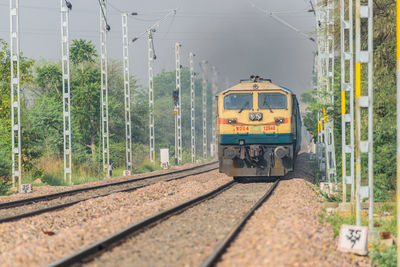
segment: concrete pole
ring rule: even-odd
[[[65,0],[60,0],[61,16],[61,33],[62,71],[63,104],[63,125],[64,147],[64,181],[68,181],[69,184],[72,184],[72,160],[71,137],[71,116],[70,93],[70,73],[69,38],[69,8]]]
[[[189,56],[190,64],[190,81],[191,109],[191,149],[192,163],[196,162],[195,161],[196,151],[195,145],[196,147],[196,141],[195,134],[196,136],[195,129],[195,89],[194,68],[194,54],[190,52]]]
[[[149,85],[149,130],[150,162],[154,163],[155,161],[155,137],[154,126],[155,128],[154,121],[154,87],[153,80],[154,72],[153,68],[155,57],[153,43],[153,38],[152,34],[154,30],[149,28],[148,33],[148,63]]]
[[[206,159],[208,153],[207,149],[208,145],[207,136],[207,90],[206,71],[206,65],[207,63],[204,59],[201,63],[202,71],[202,94],[203,114],[203,158]]]
[[[396,8],[397,12],[396,17],[396,36],[397,40],[396,45],[397,51],[396,56],[397,62],[396,75],[397,97],[397,155],[397,162],[396,160],[397,169],[396,173],[397,177],[396,193],[397,197],[397,240],[400,241],[400,0],[396,0]],[[398,243],[397,248],[397,266],[400,267],[400,246]]]
[[[125,112],[124,113],[125,117],[126,149],[126,169],[132,173],[132,144],[131,121],[131,110],[130,85],[129,62],[129,52],[128,19],[128,13],[122,13],[122,32],[123,54],[123,65],[124,87],[124,108]]]
[[[175,51],[176,79],[176,92],[177,90],[179,96],[178,105],[176,108],[177,109],[176,120],[176,132],[175,130],[176,140],[175,145],[176,149],[175,160],[177,165],[180,165],[182,161],[182,138],[181,117],[182,116],[181,109],[181,73],[180,52],[181,44],[176,42],[175,47]]]
[[[372,233],[374,228],[373,218],[374,204],[373,167],[374,163],[373,156],[373,76],[374,72],[373,65],[373,0],[368,0],[368,173],[369,205],[369,212],[368,221],[369,233]]]
[[[110,161],[109,146],[108,107],[108,67],[107,44],[107,33],[109,29],[106,19],[106,0],[102,0],[100,8],[100,32],[101,54],[101,59],[100,57],[101,65],[101,121],[102,137],[103,159],[103,170],[107,177],[109,177],[109,165]]]
[[[10,38],[11,82],[11,117],[12,155],[12,186],[16,188],[16,179],[18,179],[18,188],[20,188],[22,176],[21,159],[21,134],[20,111],[20,96],[21,98],[20,89],[20,51],[19,28],[19,0],[10,0]]]
[[[361,198],[360,194],[361,180],[361,150],[360,145],[361,123],[360,105],[361,89],[361,62],[360,58],[361,40],[361,32],[360,9],[360,0],[356,0],[356,11],[355,28],[356,50],[355,78],[355,97],[356,109],[355,113],[356,127],[355,135],[356,141],[356,194],[356,225],[359,226],[361,225],[361,208],[360,204]]]

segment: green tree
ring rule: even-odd
[[[99,128],[99,118],[100,99],[99,95],[100,87],[100,73],[94,64],[97,54],[96,50],[91,41],[81,39],[79,40],[73,40],[70,51],[70,56],[74,67],[71,85],[72,85],[71,91],[72,97],[71,101],[73,114],[72,117],[74,123],[76,122],[79,127],[76,129],[81,129],[81,133],[78,135],[79,139],[77,140],[80,144],[90,148],[93,162],[95,161],[96,155],[96,140]],[[75,71],[79,64],[80,68],[80,72]],[[83,66],[87,66],[85,71]]]
[[[81,67],[81,72],[83,76],[84,70],[84,64],[87,63],[94,63],[97,56],[97,53],[93,44],[89,39],[89,41],[82,39],[76,40],[76,39],[71,42],[73,43],[72,44],[70,50],[70,58],[73,64],[82,66]]]

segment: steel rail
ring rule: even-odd
[[[117,193],[128,192],[136,190],[145,187],[146,187],[154,184],[158,182],[149,182],[148,184],[140,185],[136,186],[113,191],[93,196],[85,198],[79,200],[75,200],[45,208],[32,211],[8,217],[0,218],[0,224],[3,223],[18,220],[24,218],[33,216],[48,212],[57,210],[71,206],[87,200],[106,196]],[[169,178],[162,181],[169,181],[178,180],[186,177],[200,174],[204,173],[218,169],[218,167],[214,167],[216,168],[212,168],[193,173],[185,174],[177,177]]]
[[[152,226],[169,217],[185,210],[204,201],[214,197],[234,185],[237,182],[231,181],[205,194],[190,200],[184,203],[171,208],[139,221],[99,241],[80,250],[73,254],[52,263],[47,267],[53,267],[70,266],[78,263],[106,250],[115,244],[120,242],[135,233],[137,233],[148,227]]]
[[[215,161],[186,169],[178,170],[166,173],[159,174],[142,177],[111,183],[82,188],[65,191],[51,194],[17,200],[16,201],[0,203],[0,209],[4,209],[16,207],[31,204],[35,204],[40,201],[46,201],[66,196],[72,195],[83,192],[108,187],[131,183],[148,179],[156,178],[169,175],[174,174],[180,173],[197,169],[211,165],[212,165],[218,162]]]
[[[219,244],[210,256],[206,260],[202,265],[202,267],[210,267],[215,265],[220,257],[226,249],[234,239],[240,232],[243,227],[257,209],[270,197],[279,183],[281,179],[277,179],[274,183],[271,188],[269,188],[265,195],[246,213],[242,219],[230,233],[226,236],[224,240],[219,243]]]

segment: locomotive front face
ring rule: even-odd
[[[217,132],[219,143],[219,151],[220,171],[231,176],[282,176],[293,169],[294,148],[295,136],[295,115],[293,111],[293,94],[289,91],[269,83],[244,83],[218,95],[217,120]]]

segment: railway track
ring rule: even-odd
[[[112,183],[93,186],[82,188],[46,195],[19,200],[10,202],[0,203],[0,223],[12,221],[67,207],[89,199],[107,196],[114,193],[127,192],[151,185],[161,181],[169,181],[181,179],[186,177],[211,171],[217,169],[216,162],[211,162],[205,164],[187,169],[179,170],[155,175],[151,175],[139,178],[126,180]]]
[[[179,265],[199,265],[204,262],[203,266],[211,266],[215,264],[226,248],[239,232],[246,222],[260,205],[271,196],[280,181],[276,179],[275,183],[254,183],[242,184],[232,181],[225,184],[216,189],[196,198],[137,222],[122,230],[49,265],[50,266],[70,266],[75,264],[114,265],[127,265],[134,264],[138,266]],[[189,255],[201,255],[195,259],[186,260],[185,256]],[[166,258],[155,254],[164,253],[168,250]],[[203,250],[192,251],[188,248],[197,249],[203,247]],[[214,251],[210,254],[209,247],[215,247]],[[203,255],[211,255],[206,260]],[[176,262],[183,259],[185,262]]]

